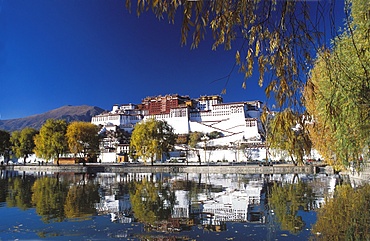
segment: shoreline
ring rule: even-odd
[[[319,172],[321,168],[310,165],[302,166],[298,166],[287,164],[275,164],[271,166],[247,165],[190,165],[183,164],[169,165],[157,164],[153,165],[133,164],[129,165],[115,164],[90,164],[86,165],[59,165],[61,166],[53,165],[11,165],[3,166],[3,169],[9,171],[32,172],[68,172],[91,173],[105,172],[108,173],[180,173],[203,173],[238,174],[285,174],[298,173],[314,174]]]

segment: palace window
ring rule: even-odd
[[[254,120],[246,120],[246,127],[252,127],[256,126],[256,121]]]

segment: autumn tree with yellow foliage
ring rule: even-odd
[[[78,122],[73,122],[69,124],[67,130],[66,135],[69,148],[70,152],[74,154],[76,157],[80,157],[85,159],[94,158],[99,151],[99,137],[98,135],[99,127],[91,123],[76,121]]]
[[[37,156],[48,160],[52,158],[56,160],[58,166],[59,162],[60,155],[65,154],[68,150],[68,146],[66,138],[66,134],[68,125],[66,121],[60,120],[48,119],[42,126],[38,134],[34,137],[35,145],[35,152]]]
[[[307,130],[305,122],[306,120],[304,115],[300,115],[292,110],[290,109],[286,109],[283,111],[278,113],[266,123],[266,129],[267,135],[266,142],[269,148],[274,150],[269,152],[286,152],[290,158],[290,160],[296,165],[300,164],[300,165],[304,164],[304,157],[309,155],[311,151],[312,144]]]
[[[132,154],[135,158],[142,157],[145,162],[148,158],[153,166],[155,159],[161,160],[163,154],[168,155],[169,151],[172,150],[176,140],[176,135],[175,135],[172,127],[166,122],[153,119],[149,119],[142,122],[136,124],[131,136],[130,147]]]
[[[10,140],[12,146],[12,150],[16,157],[19,158],[23,158],[23,163],[25,166],[27,157],[28,157],[34,153],[35,144],[34,139],[38,132],[35,128],[26,127],[20,131],[14,131],[11,133]]]
[[[314,146],[325,158],[329,163],[339,166],[347,166],[351,163],[361,164],[362,160],[369,157],[370,133],[370,26],[370,2],[365,0],[354,0],[347,2],[347,13],[348,23],[342,34],[333,40],[333,50],[324,49],[319,54],[309,80],[304,91],[305,105],[312,120],[310,128],[310,136]]]

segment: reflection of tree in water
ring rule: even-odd
[[[44,222],[54,221],[59,222],[63,221],[65,218],[64,209],[64,205],[66,197],[68,190],[68,183],[60,181],[58,178],[44,177],[36,180],[32,188],[32,203],[35,205],[37,214],[41,216]]]
[[[345,184],[345,185],[337,187],[333,198],[327,198],[324,206],[318,210],[317,221],[313,228],[312,232],[317,240],[370,240],[370,184],[366,184],[356,189],[352,188],[349,184]]]
[[[171,191],[168,183],[164,183],[161,181],[156,183],[145,178],[143,180],[134,182],[131,184],[130,193],[130,199],[133,211],[136,219],[145,224],[149,226],[155,226],[161,221],[169,219],[171,217],[171,213],[175,203],[175,195],[174,191]]]
[[[309,187],[307,183],[299,180],[297,183],[288,184],[274,183],[270,189],[269,200],[270,209],[275,213],[275,216],[280,225],[282,230],[286,230],[293,234],[299,233],[303,228],[305,224],[301,216],[297,215],[299,210],[306,211],[311,211],[314,207],[314,194],[311,187]]]
[[[206,190],[205,185],[196,182],[184,181],[177,181],[170,184],[162,180],[155,182],[146,178],[142,179],[144,180],[132,182],[130,189],[130,199],[135,218],[140,222],[144,223],[145,229],[146,231],[150,232],[154,231],[164,233],[169,233],[178,232],[186,230],[191,230],[191,227],[195,225],[195,221],[187,216],[185,217],[172,217],[172,213],[176,202],[175,190],[183,190],[192,191],[196,193],[200,192],[200,190]],[[159,235],[150,235],[146,234],[137,236],[141,240],[189,240],[178,236],[164,236],[159,239]],[[188,198],[192,198],[191,194]]]
[[[11,179],[10,175],[9,171],[8,171],[1,169],[0,170],[0,202],[0,206],[2,205],[1,203],[6,202],[7,197],[8,193],[8,177],[10,181]],[[9,178],[8,176],[9,174]]]
[[[72,181],[62,180],[58,177],[45,177],[37,179],[32,186],[32,204],[35,205],[37,214],[41,216],[44,222],[60,222],[66,219],[64,218],[84,219],[93,215],[96,211],[94,204],[99,201],[98,187],[97,185],[85,180],[83,176],[83,180],[71,182]]]
[[[189,180],[188,175],[183,179],[181,178],[169,181],[166,175],[149,176],[141,176],[137,179],[131,179],[128,185],[121,185],[115,184],[109,185],[109,189],[103,191],[112,194],[119,195],[115,198],[124,199],[125,190],[129,185],[129,191],[130,209],[121,210],[115,213],[113,221],[116,221],[124,216],[131,217],[144,224],[146,231],[167,232],[165,233],[180,232],[186,230],[190,230],[197,225],[202,226],[205,230],[219,232],[226,230],[226,224],[216,219],[213,214],[208,213],[204,213],[197,206],[201,205],[199,201],[199,195],[206,196],[211,199],[214,193],[223,192],[223,186],[211,184],[204,175],[200,174],[195,180]],[[175,205],[175,192],[180,191],[181,200],[181,205]]]
[[[17,207],[21,209],[21,210],[25,210],[32,207],[31,196],[32,195],[31,190],[32,187],[34,182],[35,182],[35,178],[31,176],[27,176],[21,177],[17,176],[19,177],[10,178],[8,182],[5,178],[5,181],[7,181],[7,185],[6,186],[2,186],[2,184],[0,189],[8,192],[6,196],[6,200],[8,207]]]
[[[0,191],[0,206],[2,206],[2,204],[1,203],[6,202],[7,195],[8,189],[8,180],[6,179],[0,179],[0,188],[1,186]]]
[[[84,219],[88,218],[92,216],[96,213],[95,205],[99,200],[98,185],[90,182],[79,185],[74,185],[69,188],[64,207],[65,215],[68,218],[73,218]]]

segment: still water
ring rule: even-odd
[[[335,187],[340,180],[339,176],[319,174],[313,175],[304,174],[264,175],[239,174],[161,173],[102,173],[90,174],[68,173],[34,173],[1,171],[0,184],[0,240],[309,240],[312,235],[311,229],[317,218],[316,211],[325,201],[325,197],[332,196]]]

